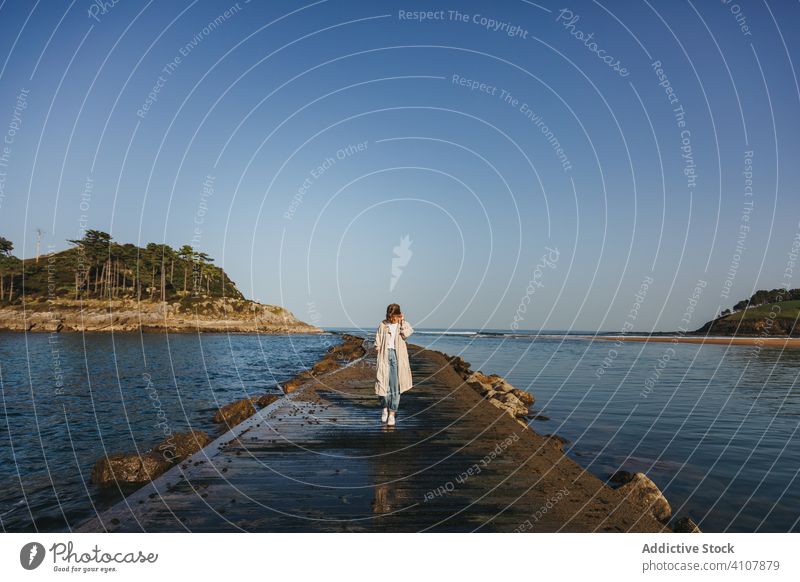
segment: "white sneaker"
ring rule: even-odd
[[[395,414],[392,412],[389,416],[388,418],[387,425],[390,426],[394,426],[395,424]]]
[[[381,422],[383,423],[387,422],[388,414],[388,408],[383,408],[382,414],[381,417]]]

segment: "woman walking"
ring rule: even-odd
[[[407,351],[406,340],[413,332],[413,328],[406,322],[398,304],[393,303],[387,306],[386,319],[379,324],[375,338],[375,347],[377,354],[377,366],[375,392],[379,397],[382,410],[381,421],[394,427],[401,394],[412,388],[412,379]]]

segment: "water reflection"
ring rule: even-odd
[[[383,424],[373,437],[375,444],[369,461],[372,474],[372,482],[375,484],[371,506],[374,515],[388,521],[375,523],[377,526],[391,529],[390,524],[394,523],[390,516],[415,504],[420,500],[412,498],[414,489],[410,477],[419,461],[410,442],[400,426],[391,427]]]

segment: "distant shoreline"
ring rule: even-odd
[[[571,332],[560,330],[531,330],[503,331],[495,329],[481,330],[464,328],[447,330],[435,329],[430,330],[417,328],[415,333],[422,335],[441,336],[449,336],[468,339],[477,338],[522,338],[554,340],[615,340],[637,342],[707,343],[712,344],[786,346],[784,347],[800,347],[800,337],[753,335],[705,335],[694,332],[689,333],[673,332],[632,332],[625,334],[617,334],[613,332],[596,333],[591,331]],[[359,328],[339,328],[346,333],[365,332]]]
[[[692,343],[726,345],[736,345],[782,347],[800,348],[800,338],[796,337],[752,336],[693,336],[677,335],[613,335],[579,336],[588,339],[613,340],[636,342],[681,343]]]

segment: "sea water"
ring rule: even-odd
[[[240,399],[278,391],[277,384],[314,365],[330,345],[340,343],[340,337],[332,334],[274,335],[216,334],[45,334],[0,333],[0,525],[3,531],[65,531],[121,499],[123,492],[117,489],[102,491],[89,480],[94,462],[106,454],[144,452],[167,439],[169,435],[191,429],[204,430],[213,438],[222,432],[212,419],[219,407]]]
[[[409,342],[465,358],[474,370],[502,375],[514,386],[530,392],[537,398],[533,409],[550,420],[532,420],[531,427],[540,434],[555,433],[569,440],[564,449],[568,456],[603,481],[617,470],[643,472],[657,484],[673,508],[673,514],[691,516],[705,532],[800,532],[800,349],[679,343],[655,343],[610,341],[560,331],[508,333],[502,330],[468,330],[416,329]],[[375,330],[348,330],[372,338]]]

